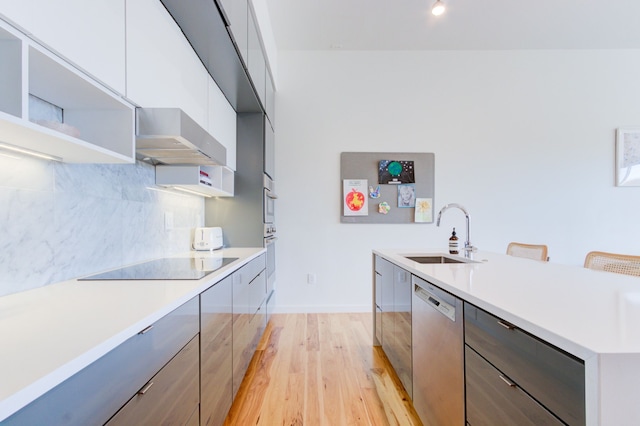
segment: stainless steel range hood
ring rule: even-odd
[[[226,165],[226,148],[182,110],[178,108],[136,108],[136,155],[138,159],[156,164],[207,165]]]

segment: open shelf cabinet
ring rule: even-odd
[[[135,107],[130,104],[9,25],[0,19],[0,143],[45,154],[65,162],[78,163],[133,163],[135,159]],[[29,101],[31,96],[39,99],[59,111],[59,118],[53,119],[37,116]]]
[[[209,197],[230,197],[234,195],[234,171],[225,166],[171,165],[156,165],[156,184],[162,186],[185,190],[190,192]]]

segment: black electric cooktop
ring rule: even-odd
[[[239,258],[219,258],[163,258],[102,273],[79,279],[79,281],[112,280],[198,280],[234,261]]]

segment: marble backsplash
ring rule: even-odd
[[[153,166],[142,162],[124,165],[69,164],[45,161],[18,154],[0,154],[0,250],[0,296],[18,292],[146,260],[188,251],[190,247],[193,229],[204,224],[204,200],[200,197],[166,191],[155,185],[155,170]],[[165,212],[173,216],[173,228],[165,230]]]

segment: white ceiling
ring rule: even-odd
[[[434,0],[266,0],[278,50],[324,50],[329,49],[360,50],[541,49],[593,49],[640,48],[640,0],[443,0],[447,6],[447,12],[438,18],[430,14],[430,10]]]

